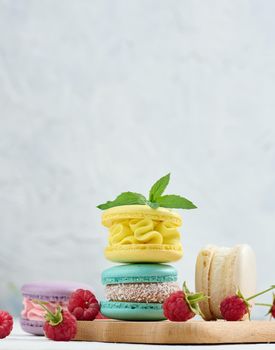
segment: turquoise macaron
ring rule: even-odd
[[[180,290],[177,281],[177,272],[175,268],[169,265],[163,264],[151,264],[131,264],[114,266],[102,272],[102,282],[105,287],[106,300],[101,301],[101,313],[105,316],[109,318],[124,320],[140,320],[144,321],[157,320],[164,320],[162,304],[167,297],[174,292]]]

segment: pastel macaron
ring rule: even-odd
[[[44,316],[45,312],[40,305],[35,302],[37,300],[47,302],[47,307],[52,311],[56,310],[57,305],[61,305],[63,309],[67,309],[68,301],[71,293],[80,288],[85,289],[90,289],[90,286],[82,283],[65,281],[45,281],[43,282],[35,282],[24,284],[21,289],[23,297],[23,308],[20,321],[22,329],[28,333],[36,335],[44,335],[43,327],[44,323]]]
[[[199,252],[196,263],[196,275],[195,277],[196,291],[201,292],[210,297],[200,303],[200,306],[206,320],[213,320],[222,318],[220,310],[220,302],[227,296],[234,295],[239,288],[244,297],[248,297],[256,293],[256,262],[255,255],[251,247],[245,244],[235,245],[233,248],[222,247],[218,247],[214,245],[209,245],[205,247]]]
[[[162,305],[165,299],[172,293],[179,290],[177,282],[177,271],[172,266],[164,264],[126,264],[112,267],[102,272],[102,282],[105,286],[106,300],[101,302],[101,313],[109,318],[124,320],[161,320],[165,319],[163,312]]]
[[[178,228],[182,225],[182,220],[180,215],[172,210],[164,208],[153,209],[146,205],[124,205],[105,210],[102,215],[102,224],[109,229],[109,243],[105,250],[105,254],[106,258],[114,262],[129,263],[165,263],[179,260],[183,256],[182,246],[180,241],[181,235]]]

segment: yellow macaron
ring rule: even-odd
[[[109,244],[105,250],[105,254],[106,258],[112,261],[117,262],[133,263],[138,262],[157,262],[162,263],[175,261],[180,259],[183,254],[180,238],[180,233],[178,229],[182,224],[181,216],[172,210],[164,208],[153,209],[146,205],[122,205],[105,210],[102,215],[102,224],[109,229]]]

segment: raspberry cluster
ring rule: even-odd
[[[79,289],[71,294],[68,305],[68,311],[64,311],[59,305],[54,313],[50,311],[46,305],[48,303],[42,302],[37,300],[36,302],[46,311],[45,318],[46,322],[45,322],[43,327],[45,335],[50,339],[57,341],[68,341],[74,338],[76,334],[77,328],[77,320],[94,320],[98,314],[100,309],[99,304],[97,300],[92,292],[88,290]]]
[[[184,283],[183,291],[179,291],[171,294],[165,301],[163,305],[164,315],[168,320],[175,321],[186,321],[192,318],[197,314],[203,317],[198,304],[206,298],[202,293],[195,294],[190,292]],[[221,301],[220,308],[221,314],[224,320],[229,321],[240,321],[246,316],[250,317],[250,312],[251,306],[249,301],[275,288],[274,284],[273,286],[246,299],[238,289],[237,294],[228,296]],[[275,294],[273,294],[273,304],[257,304],[267,306],[270,308],[268,313],[275,319]]]

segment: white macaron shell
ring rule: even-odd
[[[239,253],[236,258],[235,275],[236,280],[235,281],[236,286],[240,289],[241,293],[247,298],[255,294],[256,292],[256,260],[254,252],[250,246],[246,245],[239,245]]]

